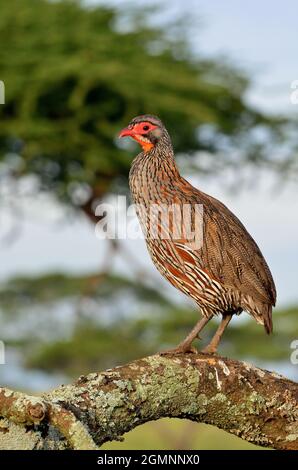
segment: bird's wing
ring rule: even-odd
[[[193,204],[202,204],[203,208],[203,240],[202,247],[195,252],[200,267],[207,272],[213,278],[225,286],[233,290],[237,289],[243,294],[251,296],[263,303],[269,303],[275,306],[276,298],[276,291],[273,279],[269,268],[260,250],[241,222],[226,206],[216,199],[191,187],[192,190],[188,192],[188,200]]]
[[[274,282],[268,266],[261,252],[256,243],[236,216],[223,204],[215,199],[208,196],[208,203],[204,205],[204,236],[203,245],[201,250],[203,262],[217,278],[227,286],[254,297],[258,297],[260,301],[267,302],[275,304],[276,298],[276,294]]]

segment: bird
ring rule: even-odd
[[[180,173],[176,163],[171,138],[165,126],[157,116],[145,114],[135,117],[119,134],[119,138],[130,137],[139,143],[142,149],[132,162],[129,174],[129,184],[132,197],[151,259],[160,273],[176,288],[194,300],[200,311],[202,316],[188,335],[174,348],[164,352],[176,354],[197,352],[193,345],[194,339],[201,339],[199,335],[211,318],[221,315],[221,321],[209,344],[200,352],[210,354],[215,354],[223,334],[233,316],[245,311],[253,317],[257,323],[263,325],[267,334],[273,332],[272,309],[276,303],[276,289],[271,272],[257,244],[241,222],[222,202],[191,185]],[[165,217],[166,209],[174,206],[180,218],[168,210],[172,216]],[[189,210],[190,216],[183,216],[183,210],[186,206]],[[194,214],[200,214],[199,223],[194,223]],[[194,233],[192,237],[188,236],[190,227]],[[196,211],[197,206],[202,211]]]

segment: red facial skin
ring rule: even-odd
[[[121,131],[119,135],[120,138],[129,136],[131,137],[139,143],[142,147],[144,152],[148,152],[150,150],[154,147],[154,144],[150,142],[146,142],[141,138],[143,137],[151,131],[157,128],[158,127],[149,122],[145,121],[143,122],[137,123],[134,125],[129,126]]]

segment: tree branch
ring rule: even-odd
[[[60,387],[39,397],[34,397],[0,388],[0,448],[12,449],[96,449],[106,441],[119,440],[124,433],[145,422],[165,417],[185,418],[214,425],[255,444],[276,449],[298,449],[298,385],[274,373],[263,370],[244,363],[221,357],[202,354],[190,354],[175,356],[152,356],[100,373],[93,373],[79,378],[75,383]]]

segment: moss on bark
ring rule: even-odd
[[[220,357],[200,354],[189,354],[169,357],[157,355],[138,360],[126,365],[102,372],[80,377],[75,383],[59,388],[36,399],[40,410],[40,406],[47,408],[44,418],[36,423],[30,413],[29,418],[35,425],[32,441],[33,448],[61,448],[92,449],[110,440],[120,439],[124,433],[145,422],[165,417],[187,418],[194,421],[212,424],[255,444],[278,449],[298,449],[298,385],[274,373],[259,369],[248,364]],[[16,403],[8,392],[0,389],[0,397],[8,394],[10,398],[10,408],[0,402],[0,415],[18,422],[19,410],[24,410],[24,402],[33,405],[31,397],[17,395]],[[25,421],[20,420],[23,425],[28,426],[28,412]],[[58,432],[53,439],[53,428]]]

